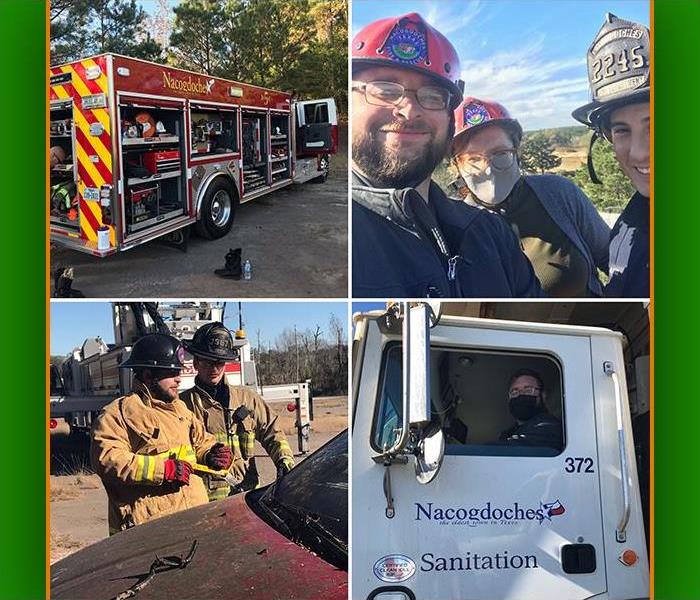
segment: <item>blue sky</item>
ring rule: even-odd
[[[327,337],[329,317],[334,314],[344,323],[347,335],[347,304],[342,302],[242,302],[245,329],[251,342],[255,347],[258,328],[262,345],[273,345],[278,335],[286,328],[292,328],[295,324],[298,330],[313,329],[319,325]],[[106,343],[114,343],[114,337],[111,316],[111,305],[107,302],[52,302],[50,308],[51,326],[50,355],[64,355],[83,343],[86,338],[100,336]],[[237,302],[229,302],[226,307],[225,316],[225,325],[232,329],[238,329],[238,313]]]
[[[441,0],[385,1],[352,0],[352,37],[366,24],[380,18],[418,12],[454,44],[459,54],[466,95],[495,99],[505,105],[526,130],[576,125],[570,114],[573,109],[589,101],[585,54],[591,42],[603,23],[607,11],[619,17],[649,25],[649,0]]]

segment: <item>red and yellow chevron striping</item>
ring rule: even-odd
[[[103,56],[65,65],[51,69],[51,75],[70,74],[70,81],[50,85],[50,100],[72,99],[75,145],[75,155],[77,167],[81,237],[92,242],[97,241],[97,229],[103,225],[102,212],[99,201],[94,199],[94,192],[86,197],[86,189],[98,190],[105,184],[113,185],[111,145],[111,126],[108,108],[83,108],[83,98],[99,94],[108,95],[108,83],[106,71],[106,60]],[[110,242],[112,246],[116,245],[114,225],[110,225]],[[102,125],[92,132],[91,126]],[[89,77],[95,73],[100,73],[97,77]],[[102,131],[98,135],[94,135],[98,129]]]

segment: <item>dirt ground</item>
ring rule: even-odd
[[[556,173],[564,171],[574,171],[587,162],[587,148],[578,148],[574,149],[560,148],[556,148],[554,153],[562,159],[561,164],[552,171]]]
[[[51,434],[50,495],[50,559],[52,563],[84,547],[108,537],[107,510],[107,497],[99,477],[90,471],[88,454],[89,442],[87,437],[69,437],[67,424],[62,423]],[[311,425],[310,442],[310,451],[313,452],[341,431],[348,427],[347,396],[314,398],[314,420]],[[284,403],[270,405],[277,414],[294,452],[297,464],[310,454],[301,455],[298,450],[297,439],[293,413],[287,413]],[[275,468],[263,449],[256,442],[256,461],[263,484],[271,483],[276,476]]]
[[[74,270],[74,287],[88,297],[298,297],[346,297],[348,286],[347,248],[348,180],[347,126],[342,124],[339,128],[339,153],[332,157],[329,177],[324,184],[309,183],[291,186],[239,206],[231,232],[219,240],[207,240],[191,235],[186,253],[155,240],[119,254],[102,259],[83,253],[52,245],[51,252],[52,273],[58,266],[72,266]],[[224,279],[214,275],[213,270],[224,266],[224,257],[229,248],[241,247],[243,260],[250,259],[254,274],[250,281]]]

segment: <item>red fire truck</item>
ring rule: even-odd
[[[330,155],[337,151],[338,136],[336,107],[332,98],[296,103],[288,93],[222,79],[114,54],[105,54],[50,68],[50,235],[53,243],[103,257],[193,225],[199,234],[212,240],[229,233],[238,205],[288,185],[316,179],[323,181],[327,175]]]

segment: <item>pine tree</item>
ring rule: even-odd
[[[521,163],[525,171],[543,173],[561,165],[561,158],[554,153],[554,148],[550,140],[546,134],[542,132],[538,132],[533,134],[525,136],[520,148]]]
[[[51,38],[51,60],[52,64],[76,60],[92,55],[109,52],[150,60],[159,60],[161,56],[161,46],[152,38],[148,29],[145,11],[136,4],[136,0],[61,0],[57,3],[52,3]]]

